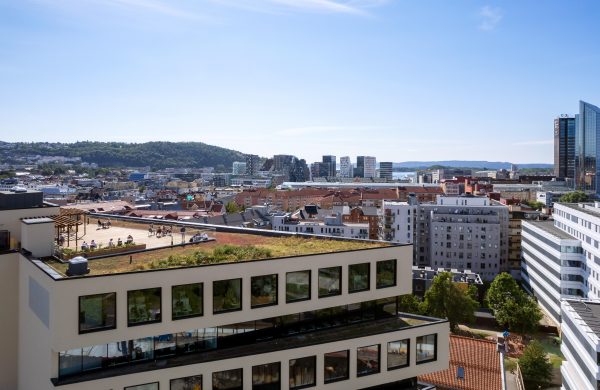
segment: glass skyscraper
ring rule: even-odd
[[[562,115],[554,120],[554,176],[560,178],[574,180],[575,174],[575,136],[576,130],[575,117],[564,115]]]
[[[578,190],[600,194],[600,189],[598,186],[600,183],[600,172],[598,171],[597,160],[599,159],[600,145],[600,108],[586,102],[580,101],[580,105],[579,114],[575,116],[576,128],[576,134],[575,185]]]

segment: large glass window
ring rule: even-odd
[[[240,369],[236,369],[217,372],[212,373],[212,383],[213,390],[243,390],[242,378],[243,372],[241,368]]]
[[[275,390],[280,389],[280,362],[273,363],[254,366],[252,366],[252,390]]]
[[[357,348],[357,376],[364,376],[374,374],[380,372],[380,345],[376,345],[366,346]]]
[[[176,351],[176,334],[168,334],[160,335],[154,337],[154,352],[155,358],[165,357],[175,355]]]
[[[59,377],[65,376],[82,372],[82,348],[61,352],[59,354]]]
[[[159,382],[153,382],[155,383],[151,383],[139,385],[125,387],[124,390],[159,390]]]
[[[319,293],[319,297],[323,297],[339,295],[341,294],[341,279],[342,267],[330,267],[328,268],[320,268],[319,271],[318,281]]]
[[[138,361],[149,360],[154,358],[154,341],[153,337],[147,337],[145,338],[135,339],[130,341],[131,351],[131,361]]]
[[[84,333],[112,329],[116,329],[116,292],[100,294],[82,296],[79,297],[79,333]]]
[[[420,336],[416,338],[416,360],[417,364],[436,360],[437,356],[437,334],[430,334],[432,335]]]
[[[348,292],[356,292],[369,290],[370,286],[370,263],[363,263],[357,264],[349,265],[348,283]]]
[[[277,293],[278,285],[277,280],[279,275],[275,274],[270,275],[251,277],[251,308],[272,305],[276,305],[278,301],[278,297]]]
[[[215,349],[217,346],[217,328],[202,328],[198,330],[198,340],[200,349]]]
[[[242,299],[241,295],[242,283],[242,278],[234,279],[216,281],[213,282],[213,312],[216,313],[240,310],[242,309]]]
[[[406,339],[402,340],[389,342],[387,348],[387,362],[388,370],[393,369],[405,367],[409,365],[410,343],[410,339]]]
[[[161,288],[148,288],[150,289],[136,290],[132,290],[128,291],[128,326],[159,322],[161,321]]]
[[[121,341],[117,342],[112,342],[107,344],[107,353],[106,366],[113,366],[127,364],[130,359],[130,352],[129,345],[128,341]]]
[[[307,357],[289,360],[289,389],[298,389],[308,387],[316,386],[316,356]]]
[[[190,284],[175,286],[172,287],[172,319],[175,320],[179,319],[199,316],[203,315],[203,283],[196,283],[194,284]]]
[[[394,259],[392,260],[378,261],[376,264],[377,271],[376,278],[376,284],[377,288],[391,287],[396,285],[396,265],[397,261]]]
[[[292,302],[304,300],[307,300],[311,298],[310,291],[311,286],[310,285],[311,273],[310,269],[305,271],[289,272],[286,275],[286,302]]]
[[[172,379],[170,382],[170,390],[202,390],[202,375],[198,375],[194,376],[190,376],[176,379]]]
[[[336,381],[345,380],[349,378],[349,350],[327,353],[324,356],[324,379],[325,383],[335,382]]]

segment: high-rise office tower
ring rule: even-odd
[[[354,176],[353,173],[353,167],[349,156],[342,156],[344,157],[340,157],[340,177],[345,178],[350,178]]]
[[[330,155],[324,155],[322,158],[322,163],[327,166],[326,167],[327,172],[326,176],[331,177],[335,177],[337,168],[336,165],[336,156]]]
[[[248,154],[247,156],[246,154],[246,175],[256,175],[260,168],[259,166],[260,164],[260,157],[257,155],[252,154]]]
[[[575,116],[576,126],[576,147],[575,152],[576,156],[575,163],[575,184],[577,189],[589,192],[600,193],[599,182],[599,175],[597,171],[597,161],[600,151],[598,147],[598,142],[600,142],[600,108],[586,102],[580,101],[580,105],[579,114]]]
[[[554,120],[554,175],[558,178],[568,178],[573,179],[575,175],[575,135],[576,131],[575,117],[564,115],[562,115]]]
[[[379,178],[391,180],[393,179],[393,163],[391,162],[380,162],[379,167]]]
[[[274,155],[273,160],[273,170],[279,172],[284,172],[289,171],[292,165],[292,161],[294,157],[295,156],[289,155]]]
[[[364,156],[363,165],[363,177],[366,178],[372,178],[376,177],[376,158],[371,156]]]
[[[355,177],[364,177],[365,156],[357,156],[357,159],[356,168],[354,168],[353,175]]]

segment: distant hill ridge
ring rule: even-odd
[[[445,160],[443,161],[410,161],[393,163],[393,168],[427,168],[435,165],[453,168],[475,168],[482,169],[484,168],[492,170],[505,169],[510,169],[512,163],[508,162],[479,161],[459,160]],[[554,164],[542,163],[529,163],[525,164],[515,164],[520,168],[552,168]]]
[[[245,161],[245,155],[238,151],[198,142],[157,142],[135,143],[109,142],[92,142],[86,141],[71,143],[49,143],[45,142],[23,143],[11,143],[14,147],[9,151],[15,156],[30,155],[80,157],[84,162],[96,163],[101,167],[136,167],[149,166],[154,169],[173,168],[183,167],[188,168],[216,167],[221,164],[229,169],[234,161]]]

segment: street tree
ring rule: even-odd
[[[424,306],[428,314],[434,316],[448,319],[451,331],[455,333],[458,329],[458,323],[468,323],[473,321],[474,317],[474,311],[478,308],[478,303],[472,296],[472,291],[465,285],[460,285],[452,281],[452,275],[448,272],[440,272],[433,280],[432,285],[426,293],[424,300]]]
[[[539,322],[542,318],[542,314],[535,300],[524,292],[518,285],[511,275],[507,273],[500,273],[491,284],[486,296],[486,300],[489,307],[493,310],[496,320],[502,325],[513,331],[521,333],[529,333],[536,330]]]
[[[560,197],[559,202],[572,203],[584,202],[588,200],[588,196],[582,191],[575,191],[564,194]]]
[[[526,389],[536,389],[544,387],[550,383],[552,379],[552,365],[545,352],[541,343],[536,340],[532,340],[524,350],[522,355],[518,360]]]

